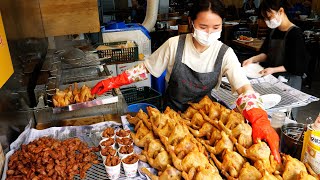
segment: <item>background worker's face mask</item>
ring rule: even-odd
[[[201,45],[205,46],[209,46],[214,43],[214,42],[220,38],[221,34],[221,30],[214,32],[210,33],[210,34],[206,32],[195,28],[193,22],[192,24],[194,29],[193,36]]]
[[[280,14],[281,13],[277,13],[274,18],[273,18],[270,20],[265,20],[266,24],[269,28],[274,29],[280,26],[282,22],[282,20]]]

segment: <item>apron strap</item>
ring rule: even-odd
[[[219,72],[221,71],[221,69],[223,58],[225,54],[229,47],[230,46],[228,46],[224,44],[221,45],[223,46],[221,46],[217,56],[215,64],[214,71]]]

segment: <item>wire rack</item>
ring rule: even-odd
[[[85,179],[81,179],[79,175],[77,175],[73,178],[76,180],[104,180],[110,179],[107,177],[107,173],[105,167],[103,163],[102,157],[100,156],[99,152],[96,152],[97,157],[98,155],[98,160],[102,163],[96,164],[94,164],[86,173],[86,177]],[[89,147],[96,146],[100,145],[99,144],[99,138],[101,138],[96,135],[101,133],[95,132],[97,133],[84,133],[84,135],[80,138],[87,143]],[[128,179],[125,175],[124,169],[123,168],[121,164],[121,167],[119,180],[124,180]],[[138,174],[137,172],[137,176],[133,178],[129,178],[135,180],[140,180],[147,179],[143,176],[140,176],[139,172]]]
[[[301,102],[301,100],[290,94],[271,84],[267,82],[262,83],[252,84],[253,89],[261,95],[272,94],[278,94],[281,96],[281,100],[277,105],[270,109],[269,110],[283,109],[288,108],[296,107],[299,102]],[[236,99],[238,96],[237,95],[233,95],[230,88],[220,88],[217,90],[213,90],[212,92],[212,96],[219,100],[223,101],[226,105],[230,107],[234,107],[234,103]]]

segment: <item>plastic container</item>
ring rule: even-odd
[[[302,150],[303,142],[303,137],[299,137],[302,136],[303,136],[304,128],[304,124],[300,123],[288,123],[290,124],[286,124],[281,127],[281,142],[280,147],[281,145],[281,152],[288,154],[295,158],[300,159],[301,154]]]
[[[121,89],[121,91],[128,105],[129,112],[138,112],[140,108],[144,110],[146,113],[145,108],[149,105],[154,105],[151,107],[154,107],[160,109],[161,109],[161,94],[157,91],[149,87],[145,86],[143,87],[138,87],[140,88],[133,87],[131,88]],[[132,106],[129,106],[133,104],[137,104]]]
[[[286,116],[287,115],[283,112],[274,112],[271,117],[272,117],[271,122],[271,126],[275,129],[279,136],[281,135],[281,128],[284,124]]]
[[[147,113],[147,109],[145,109],[149,106],[153,107],[154,108],[158,108],[154,106],[154,105],[146,103],[136,103],[138,104],[133,104],[128,106],[128,112],[137,112],[141,109],[146,113]]]
[[[124,22],[110,21],[109,21],[105,27],[106,30],[113,29],[119,29],[126,28],[126,24]]]
[[[139,60],[139,56],[138,47],[137,43],[133,41],[120,41],[116,42],[112,42],[100,44],[98,44],[98,46],[101,45],[108,46],[108,49],[104,50],[97,50],[99,58],[108,57],[112,57],[106,61],[104,61],[108,64],[116,64],[132,62],[137,61]]]
[[[165,70],[159,78],[157,78],[153,76],[151,76],[151,80],[152,88],[161,93],[161,95],[164,95],[165,91],[165,83],[166,85],[165,80],[166,72]]]

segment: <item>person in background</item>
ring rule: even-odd
[[[262,48],[262,53],[252,57],[244,61],[242,65],[245,66],[252,63],[266,62],[267,68],[259,72],[264,76],[272,74],[276,77],[282,76],[288,80],[287,84],[296,89],[300,90],[302,83],[302,76],[305,71],[308,60],[306,50],[303,33],[301,29],[293,24],[288,18],[286,14],[286,4],[283,4],[283,1],[279,0],[263,0],[260,6],[262,15],[265,19],[267,26],[272,29],[272,30],[269,36],[265,41]],[[296,108],[292,110],[292,116],[295,120],[297,115],[297,110]]]
[[[222,76],[226,76],[232,87],[232,91],[239,94],[236,104],[239,110],[247,120],[251,123],[254,143],[259,139],[267,141],[274,156],[277,161],[281,162],[279,151],[279,137],[276,132],[271,126],[266,112],[262,107],[262,103],[259,97],[259,94],[255,93],[244,73],[238,60],[233,50],[218,40],[220,37],[222,29],[222,20],[224,17],[224,4],[219,0],[198,0],[193,6],[189,14],[189,24],[194,29],[192,33],[180,35],[169,39],[149,57],[145,61],[115,77],[109,78],[101,81],[93,87],[91,93],[100,95],[112,88],[117,88],[124,85],[146,79],[147,73],[151,73],[153,76],[158,77],[167,69],[166,78],[168,85],[164,97],[165,106],[168,106],[177,111],[184,112],[189,105],[188,102],[198,102],[206,95],[211,96],[212,89],[220,86]]]
[[[132,10],[131,14],[132,22],[134,23],[138,23],[142,24],[146,15],[146,2],[147,4],[146,0],[132,0]]]
[[[255,5],[254,0],[247,0],[243,3],[243,7],[242,7],[244,12],[248,12],[253,11],[252,14],[254,14],[255,13],[257,9]]]

